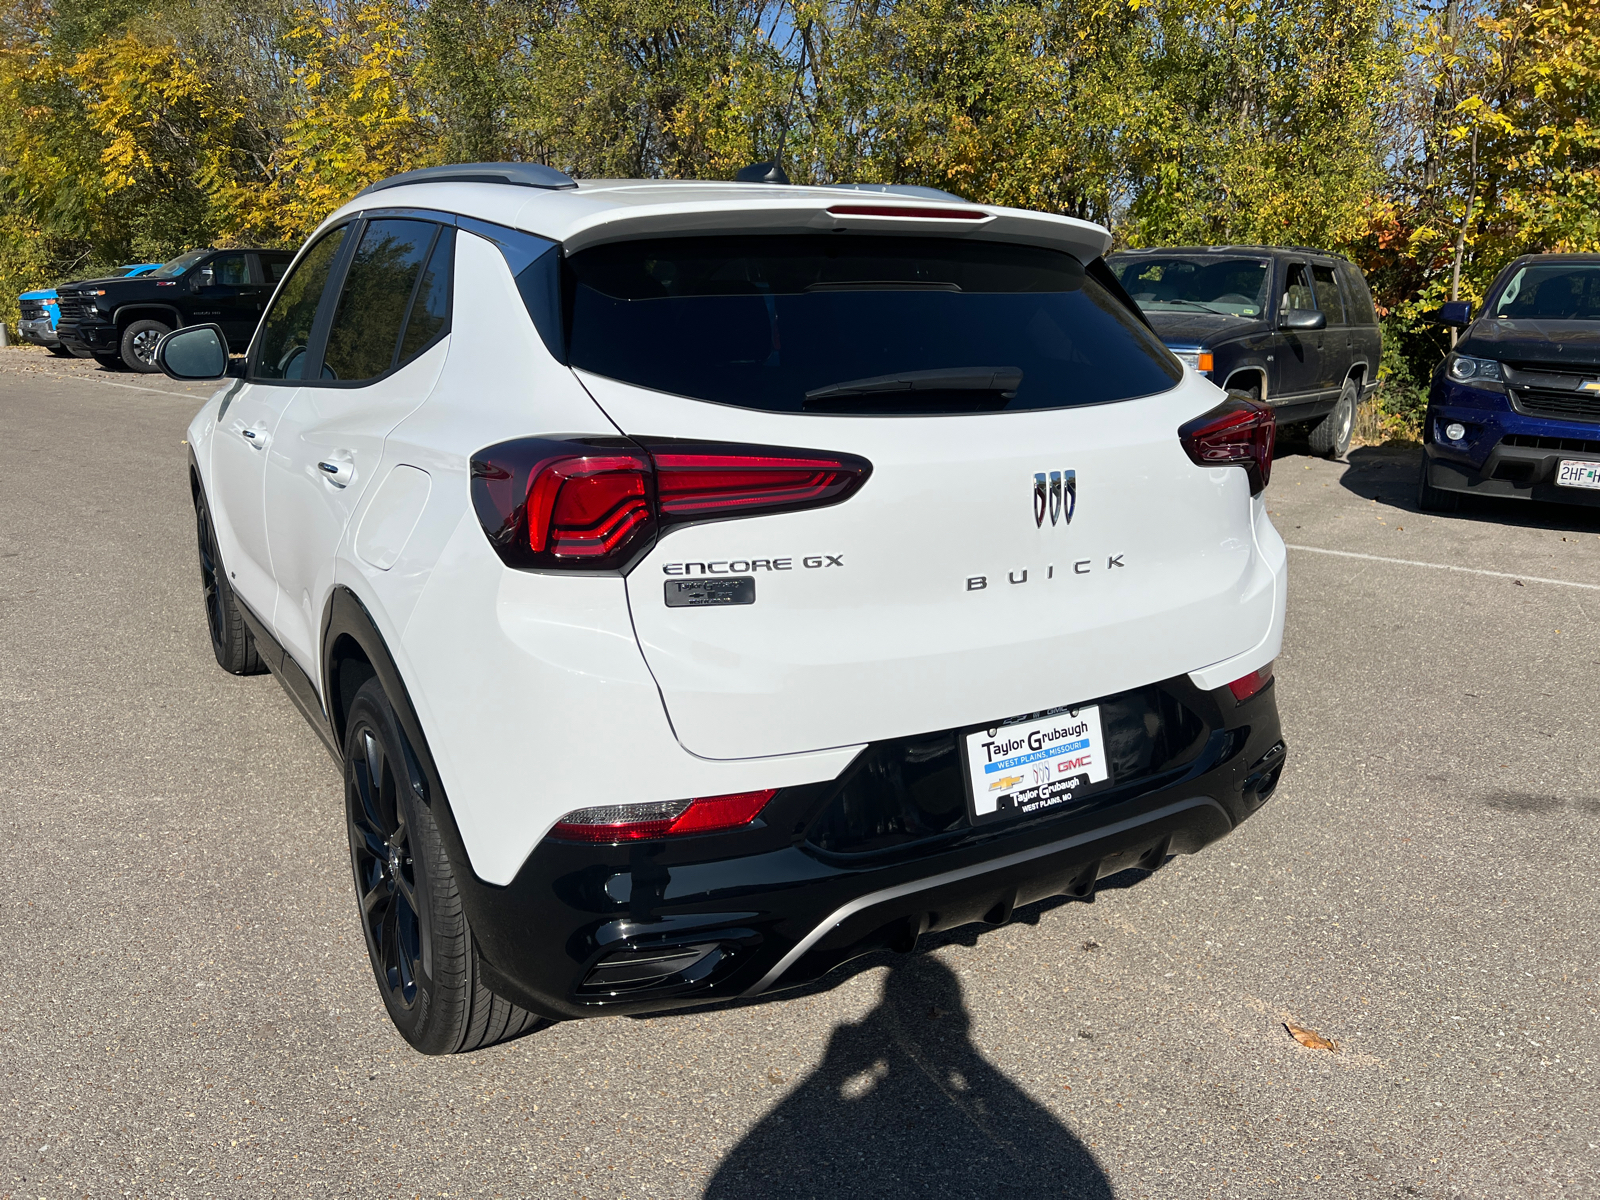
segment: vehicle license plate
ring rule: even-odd
[[[1098,705],[1059,710],[1041,718],[1019,720],[968,732],[963,739],[973,819],[977,822],[1003,817],[1030,814],[1069,803],[1086,792],[1109,783]]]
[[[1565,460],[1559,462],[1556,484],[1563,486],[1593,489],[1600,489],[1600,463]]]

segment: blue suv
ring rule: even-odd
[[[1434,370],[1424,426],[1424,447],[1419,484],[1419,507],[1432,511],[1453,511],[1466,493],[1600,506],[1600,254],[1546,254],[1519,257],[1495,279],[1482,312],[1474,319],[1469,302],[1447,303],[1436,316],[1439,322],[1464,328],[1455,347]]]

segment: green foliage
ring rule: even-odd
[[[1435,10],[1406,0],[382,0],[0,0],[0,314],[14,316],[15,292],[129,257],[161,257],[199,243],[297,244],[327,213],[372,181],[416,165],[513,158],[546,162],[581,177],[728,177],[744,163],[778,156],[796,181],[918,182],[977,199],[1068,213],[1108,224],[1123,245],[1252,242],[1316,245],[1349,253],[1368,272],[1386,320],[1384,417],[1398,430],[1412,420],[1443,336],[1419,317],[1451,294],[1478,298],[1516,253],[1600,246],[1600,0],[1446,0]]]

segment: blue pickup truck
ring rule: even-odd
[[[56,334],[56,328],[60,316],[57,290],[52,288],[24,292],[18,297],[21,313],[19,324],[19,336],[24,341],[43,346],[60,356],[68,356],[72,352],[61,344]],[[108,277],[130,278],[146,274],[160,267],[162,263],[143,263],[118,266]]]

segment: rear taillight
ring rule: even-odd
[[[870,463],[858,457],[820,452],[673,440],[608,438],[579,441],[520,439],[484,449],[472,459],[472,493],[475,510],[489,539],[507,565],[520,569],[625,572],[653,546],[658,536],[679,525],[792,511],[838,503],[854,493],[871,473]]]
[[[533,551],[584,560],[608,558],[650,527],[654,519],[649,502],[650,462],[644,455],[595,454],[554,459],[541,464],[530,477],[526,500],[529,548]]]
[[[1273,663],[1269,662],[1259,669],[1228,683],[1228,687],[1238,703],[1243,703],[1261,691],[1273,679]]]
[[[562,817],[550,831],[549,837],[591,843],[617,843],[720,831],[741,827],[753,822],[777,790],[766,789],[709,797],[639,804],[604,806],[575,810]]]
[[[1276,424],[1273,410],[1264,404],[1235,395],[1219,406],[1181,426],[1178,432],[1181,444],[1194,462],[1203,466],[1243,466],[1247,472],[1252,495],[1259,494],[1269,482],[1274,448]]]
[[[754,453],[737,447],[687,448],[658,444],[652,448],[661,514],[669,525],[691,520],[762,514],[832,503],[842,499],[864,480],[868,468],[863,460],[801,452]]]

